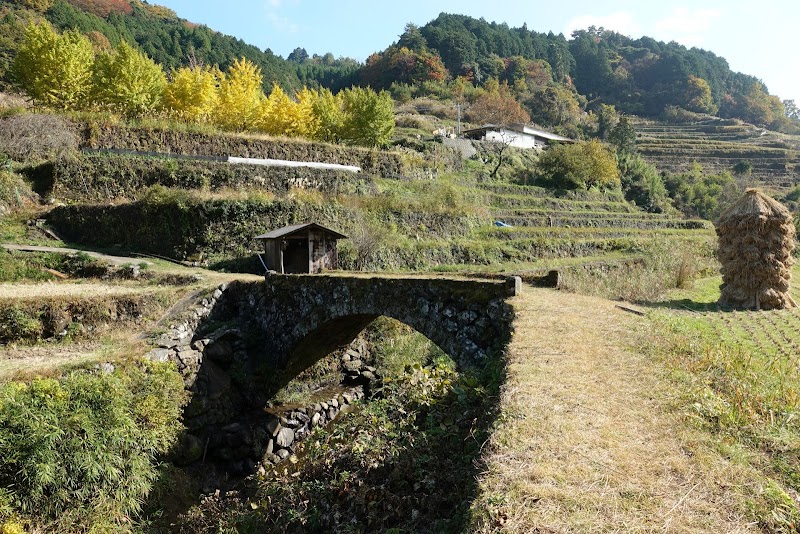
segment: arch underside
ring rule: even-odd
[[[285,371],[286,378],[290,380],[318,361],[338,349],[344,348],[354,341],[360,333],[379,317],[387,317],[398,321],[410,327],[427,338],[455,361],[459,362],[460,354],[453,350],[452,343],[444,343],[447,339],[438,328],[424,328],[429,325],[415,324],[398,318],[389,314],[353,314],[329,320],[320,325],[300,339],[290,353]]]

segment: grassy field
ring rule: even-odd
[[[514,302],[518,313],[515,336],[508,355],[508,375],[501,398],[501,414],[486,457],[487,467],[480,480],[480,497],[472,504],[478,532],[795,532],[800,525],[800,427],[798,421],[800,374],[797,357],[800,338],[800,311],[740,312],[722,311],[716,306],[720,277],[706,277],[688,287],[639,301],[643,316],[627,313],[608,300],[569,293],[528,289]]]

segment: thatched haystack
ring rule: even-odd
[[[793,262],[792,253],[795,247],[795,228],[791,214],[785,206],[755,189],[748,189],[742,198],[722,213],[716,225],[719,247],[718,254],[723,280],[719,305],[748,309],[780,309],[797,306],[788,293]]]

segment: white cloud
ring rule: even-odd
[[[287,33],[297,33],[300,29],[299,25],[293,22],[287,17],[281,15],[275,12],[269,12],[267,15],[268,20],[275,29]]]
[[[266,17],[271,26],[278,31],[291,34],[296,33],[300,30],[300,26],[289,18],[281,13],[281,10],[284,6],[284,0],[266,0],[265,7]],[[294,0],[293,4],[299,4],[299,0]]]
[[[586,29],[591,26],[601,27],[607,30],[613,30],[619,33],[630,36],[640,34],[641,28],[630,12],[619,12],[606,15],[584,15],[571,19],[567,24],[564,33],[568,38],[574,30]]]
[[[701,46],[704,41],[703,36],[723,13],[720,9],[691,9],[683,7],[674,9],[671,15],[654,23],[653,28],[654,37],[661,40],[670,41],[674,40],[682,44],[692,46]]]

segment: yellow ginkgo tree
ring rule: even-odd
[[[297,94],[297,101],[290,98],[279,85],[275,85],[270,95],[262,104],[259,125],[259,130],[272,135],[282,135],[292,137],[298,137],[311,138],[315,131],[317,122],[313,110],[313,104],[315,97],[313,92],[305,88]]]
[[[93,71],[93,101],[100,107],[112,110],[128,116],[141,116],[156,109],[160,106],[166,84],[166,78],[162,68],[145,54],[123,41],[112,53],[102,53],[97,56]]]
[[[64,109],[81,107],[85,104],[91,88],[91,76],[94,59],[94,52],[90,40],[76,31],[67,31],[60,35],[46,22],[38,24],[30,24],[26,29],[24,38],[11,69],[12,75],[16,82],[27,95],[32,98],[35,104]]]
[[[164,91],[163,108],[184,121],[196,123],[206,123],[212,120],[219,101],[219,85],[222,74],[216,67],[202,66],[180,68],[172,71],[171,80]]]
[[[217,106],[214,115],[214,122],[222,129],[234,131],[244,131],[256,129],[263,114],[262,104],[265,97],[262,90],[262,75],[259,67],[245,58],[241,58],[233,63],[226,74],[220,80]]]

